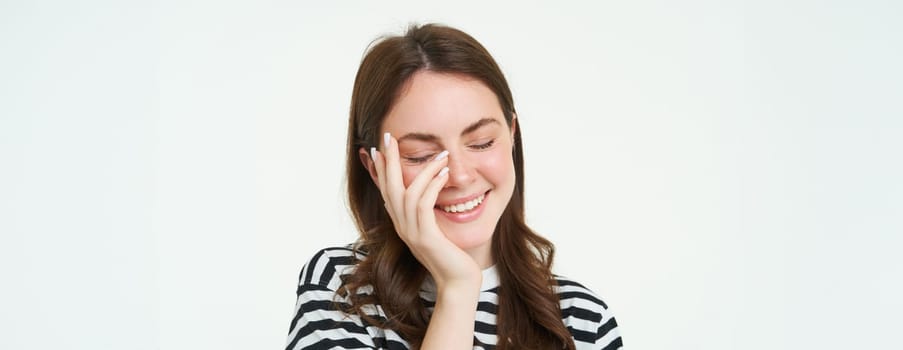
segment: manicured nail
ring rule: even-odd
[[[437,177],[440,177],[446,175],[448,173],[449,169],[448,167],[443,167],[438,174]]]
[[[376,148],[371,146],[370,151],[371,160],[375,161],[376,155]]]
[[[448,156],[449,152],[446,150],[445,150],[441,152],[434,158],[434,161],[439,161],[443,159]]]
[[[384,141],[385,147],[388,147],[390,142],[390,133],[388,132],[387,131],[384,135]]]

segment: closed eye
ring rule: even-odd
[[[481,144],[471,145],[470,147],[474,149],[481,150],[487,149],[491,147],[494,144],[495,140],[496,139],[493,139],[489,141]]]
[[[404,157],[405,160],[411,163],[418,164],[423,163],[427,161],[433,157],[433,155],[425,155],[427,156],[419,157]]]

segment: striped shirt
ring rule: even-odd
[[[362,258],[364,254],[346,247],[322,249],[303,268],[300,275],[294,316],[289,327],[287,350],[304,349],[410,349],[409,345],[397,332],[364,322],[358,315],[348,314],[336,309],[333,303],[348,304],[348,298],[338,296],[336,292],[341,287],[341,276],[349,274],[353,271],[355,258]],[[619,349],[622,344],[616,321],[605,303],[591,291],[578,283],[560,276],[555,276],[558,283],[555,290],[559,296],[563,322],[572,335],[577,349]],[[494,349],[497,342],[496,330],[497,290],[499,279],[494,266],[483,271],[483,280],[477,308],[474,337],[474,349]],[[429,279],[419,293],[430,313],[435,302],[435,287]],[[376,319],[385,320],[385,314],[379,305],[365,305],[361,310]],[[372,289],[363,287],[357,293],[371,293]]]

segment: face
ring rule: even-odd
[[[385,118],[380,133],[389,132],[398,140],[404,184],[406,188],[432,158],[444,150],[448,150],[448,180],[438,197],[434,210],[439,227],[451,241],[480,261],[491,260],[491,238],[496,225],[511,197],[515,186],[515,173],[512,153],[515,122],[509,127],[505,120],[496,95],[479,80],[460,75],[443,74],[421,70],[414,75],[402,89],[401,94]]]

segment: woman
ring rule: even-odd
[[[306,264],[300,276],[296,313],[291,323],[287,349],[374,348],[403,349],[613,349],[622,346],[617,325],[606,305],[588,289],[573,281],[551,274],[554,246],[524,224],[524,182],[521,138],[512,98],[506,80],[492,57],[476,40],[459,30],[439,25],[412,26],[405,35],[385,38],[374,45],[363,59],[354,83],[348,133],[347,178],[350,208],[361,234],[354,246],[321,250]]]

